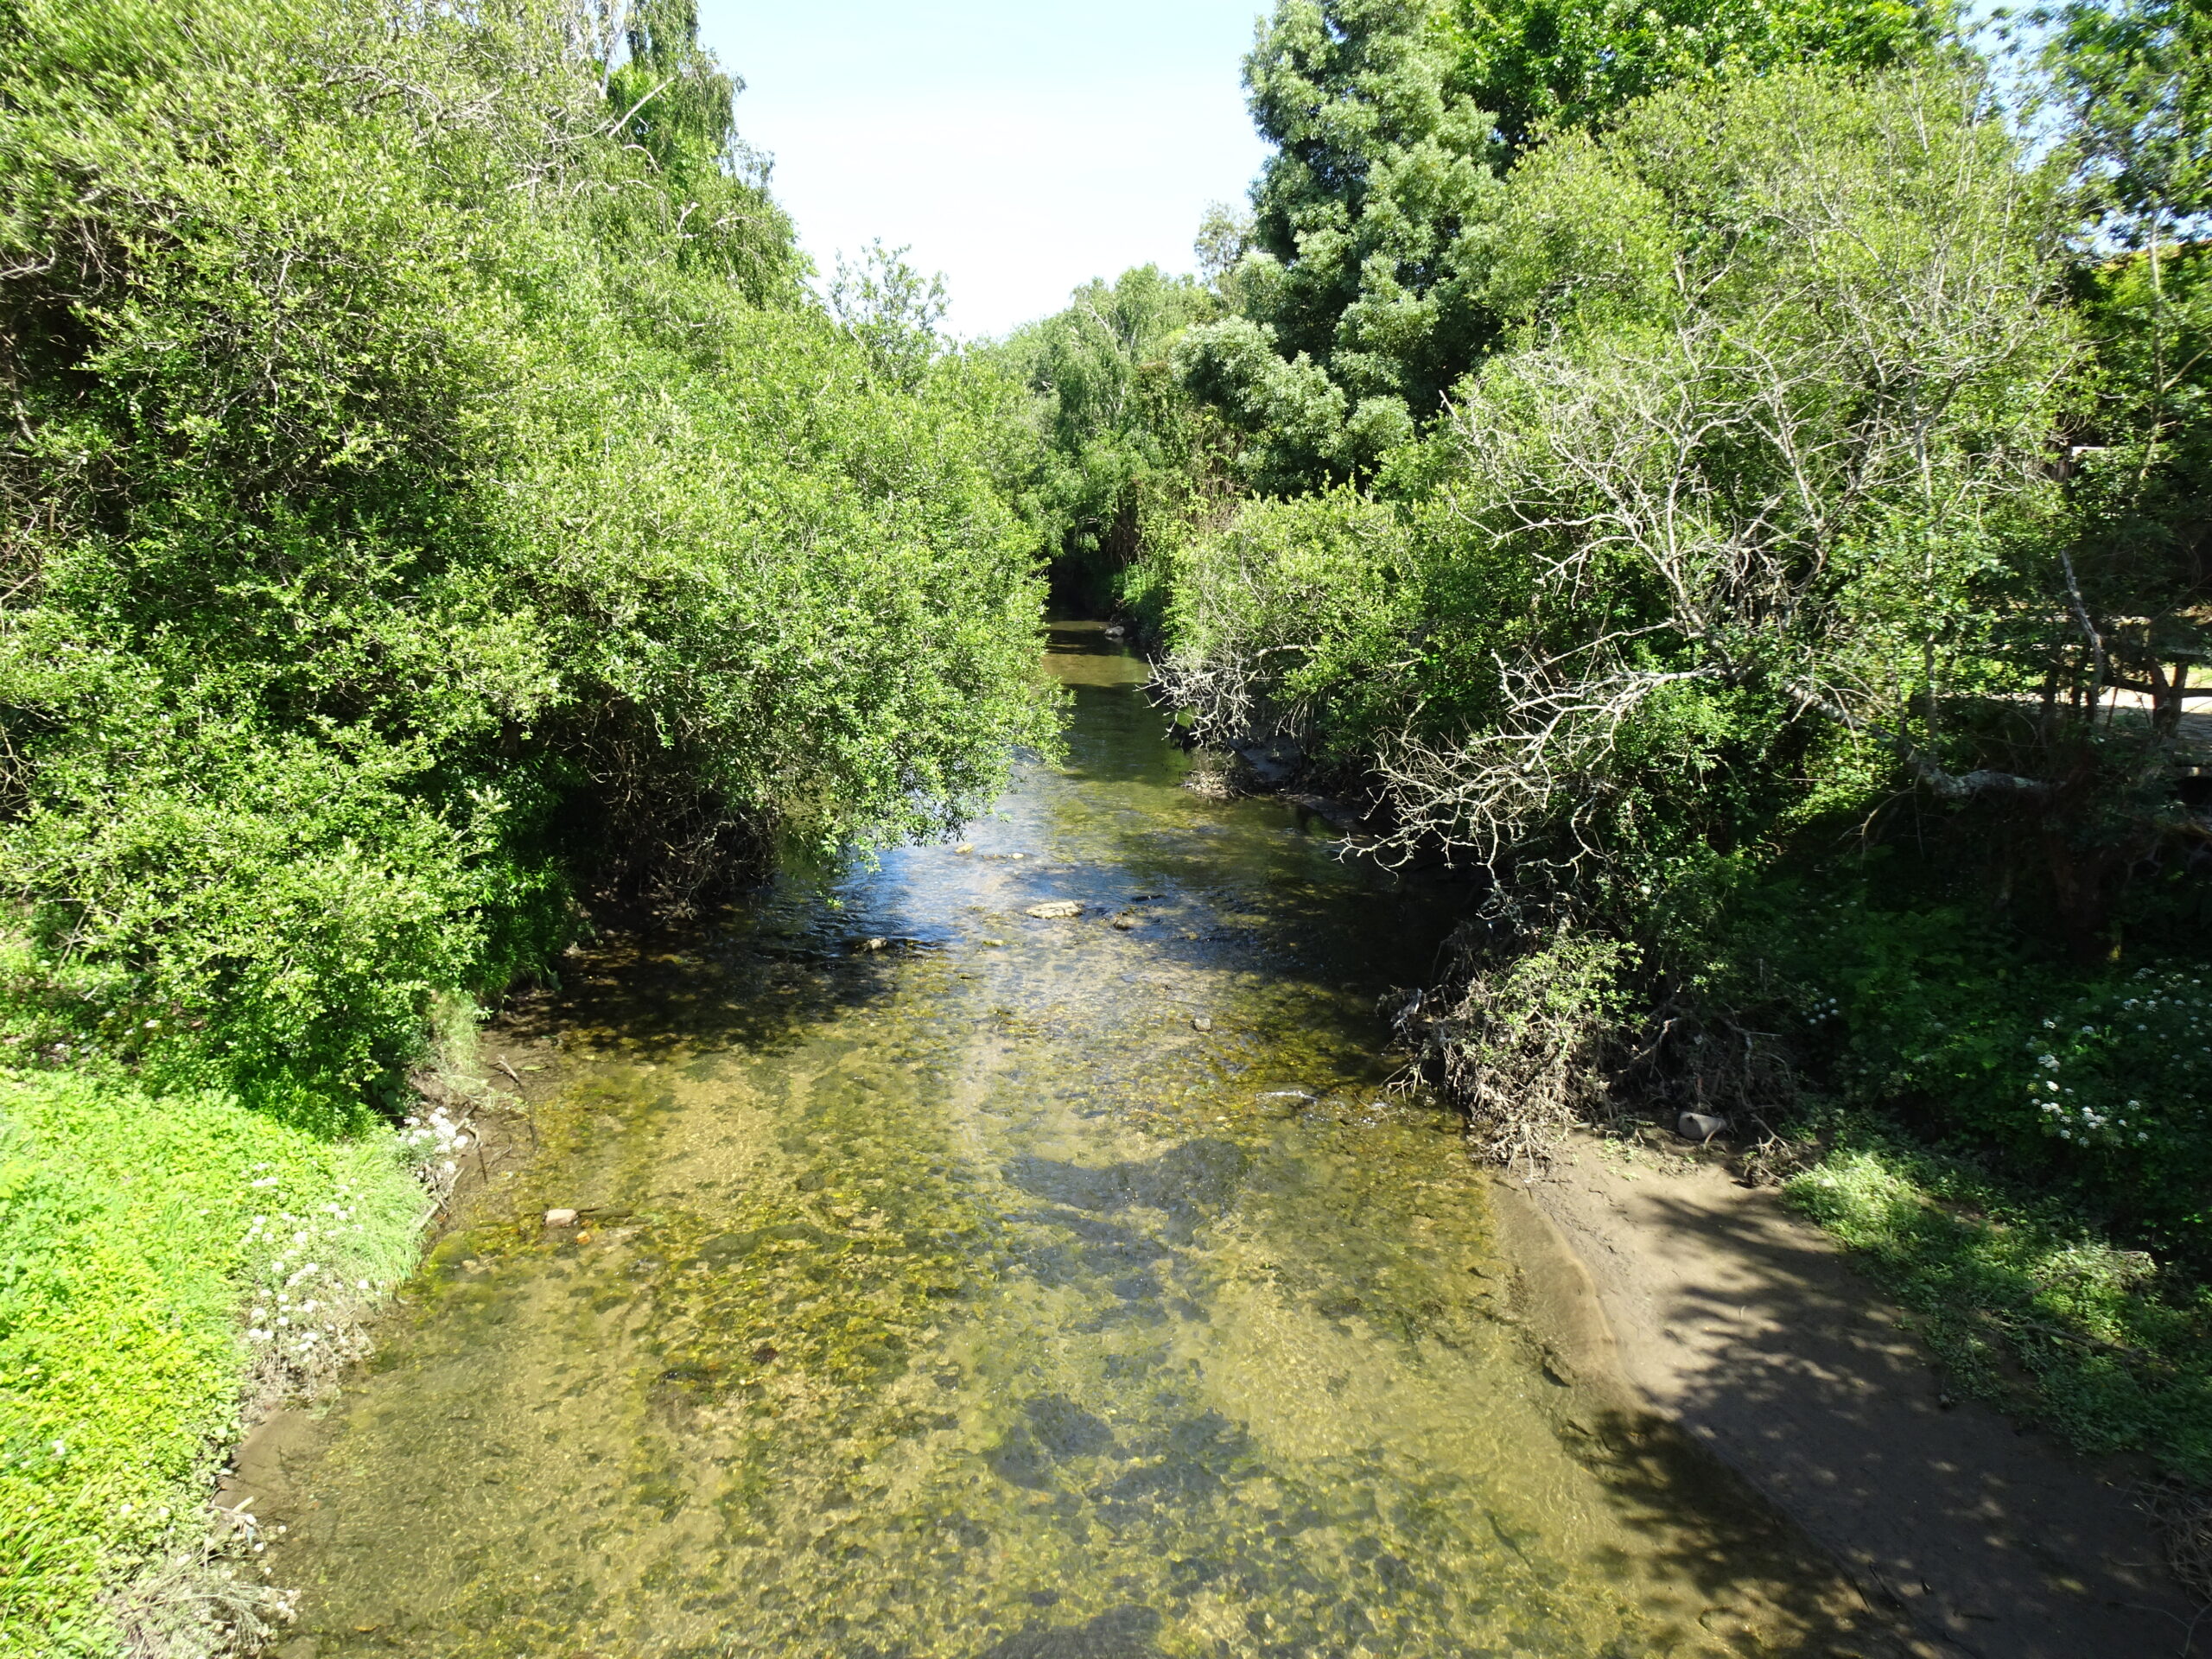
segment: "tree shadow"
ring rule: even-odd
[[[1972,1402],[1954,1399],[1902,1319],[1824,1241],[1762,1197],[1728,1187],[1628,1183],[1617,1201],[1631,1209],[1649,1298],[1649,1327],[1625,1334],[1633,1363],[1681,1427],[1607,1423],[1605,1459],[1630,1525],[1678,1526],[1669,1493],[1695,1489],[1701,1457],[1776,1517],[1785,1513],[1842,1563],[1872,1608],[1899,1613],[1935,1650],[2014,1659],[2130,1659],[2183,1651],[2190,1610],[2164,1573],[2156,1541],[2120,1471],[2097,1468]],[[1760,1541],[1730,1525],[1680,1554],[1682,1571],[1718,1585],[1757,1557]]]

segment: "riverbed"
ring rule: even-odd
[[[1046,660],[1073,697],[1065,760],[1027,764],[995,813],[957,843],[894,850],[869,869],[787,879],[689,931],[607,943],[490,1041],[530,1100],[528,1138],[474,1189],[379,1334],[377,1355],[318,1415],[291,1419],[259,1457],[267,1578],[302,1596],[285,1659],[378,1654],[561,1659],[1119,1659],[1153,1656],[1603,1656],[1891,1653],[1833,1566],[1747,1494],[1560,1357],[1448,1113],[1395,1086],[1378,997],[1424,979],[1462,898],[1341,857],[1330,830],[1279,801],[1211,802],[1179,785],[1189,764],[1143,695],[1144,664],[1083,625],[1058,626]]]

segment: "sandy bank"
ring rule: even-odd
[[[1783,1210],[1772,1192],[1740,1186],[1718,1165],[1586,1138],[1541,1182],[1497,1182],[1501,1226],[1544,1297],[1562,1350],[1586,1373],[1605,1374],[1705,1445],[1844,1563],[1871,1600],[1904,1610],[1929,1653],[1993,1659],[2137,1659],[2185,1652],[2196,1610],[2164,1568],[2157,1538],[2128,1490],[2139,1471],[2115,1462],[2086,1459],[1970,1401],[1953,1402],[1896,1308],[1853,1271],[1823,1233]],[[2209,1618],[2196,1630],[2199,1651],[2212,1639]]]

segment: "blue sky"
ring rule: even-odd
[[[1148,261],[1187,270],[1198,220],[1209,200],[1241,201],[1263,153],[1244,108],[1239,74],[1261,0],[1125,0],[1113,5],[975,0],[935,4],[861,0],[838,5],[700,0],[701,35],[748,85],[736,108],[741,134],[776,158],[772,186],[822,269],[873,238],[912,245],[913,264],[947,274],[957,332],[992,334],[1058,308],[1077,283]]]

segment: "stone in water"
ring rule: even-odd
[[[572,1208],[551,1208],[544,1212],[544,1223],[550,1227],[565,1227],[575,1225],[578,1220],[578,1211]]]
[[[1066,919],[1081,916],[1084,907],[1080,902],[1069,900],[1048,902],[1028,907],[1025,912],[1028,916],[1042,919]]]

